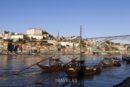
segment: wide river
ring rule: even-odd
[[[28,69],[24,69],[32,65],[41,60],[46,59],[46,58],[51,55],[42,55],[38,56],[34,55],[0,55],[0,87],[62,87],[78,87],[78,86],[70,84],[64,84],[64,81],[67,81],[67,77],[65,73],[64,72],[50,73],[42,73],[42,70],[38,67],[35,65]],[[84,87],[113,87],[113,85],[115,85],[121,82],[126,78],[130,76],[130,65],[125,63],[126,62],[122,62],[122,65],[119,67],[115,67],[107,68],[103,69],[101,73],[89,78],[84,79],[84,82],[81,84],[84,84]],[[99,62],[102,58],[101,57],[93,56],[85,57],[85,56],[83,57],[88,65],[95,64]],[[66,63],[71,60],[68,58],[72,58],[74,56],[68,55],[63,55],[65,56],[61,56],[61,61],[65,63]],[[45,65],[49,63],[48,62],[47,60],[41,63]],[[15,75],[15,73],[18,73],[18,75]],[[121,56],[118,57],[121,58]]]

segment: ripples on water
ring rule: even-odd
[[[7,86],[14,87],[50,87],[60,87],[60,86],[65,87],[69,87],[73,86],[69,84],[64,85],[63,82],[59,83],[55,81],[58,79],[67,79],[66,76],[67,75],[63,72],[48,74],[50,73],[42,73],[38,66],[34,66],[31,68],[26,70],[18,75],[12,75],[15,73],[37,62],[45,58],[47,56],[39,56],[19,55],[15,56],[7,55],[1,55],[0,58],[0,87],[5,87],[3,86],[9,87]],[[130,65],[126,64],[127,63],[122,63],[121,67],[115,67],[107,68],[103,69],[101,73],[96,75],[95,76],[84,80],[84,83],[85,87],[111,87],[116,84],[120,83],[122,81],[127,77],[130,76]],[[91,64],[101,62],[99,61],[103,58],[95,57],[84,57],[86,62],[86,64],[90,65]],[[65,62],[65,63],[69,61],[72,56],[68,55],[70,56],[66,55],[68,56],[62,56],[62,58],[61,60]],[[44,64],[48,64],[48,61],[46,61],[42,63]],[[67,59],[64,58],[68,57],[67,58]]]

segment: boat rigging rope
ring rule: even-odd
[[[4,75],[0,75],[0,77],[7,77],[17,75],[22,74],[20,73],[28,69],[29,69],[39,63],[48,59],[52,58],[54,56],[51,56],[51,57],[43,59],[38,62],[31,65],[30,66],[23,69],[19,71],[9,75],[4,76]],[[2,73],[4,74],[6,72]]]

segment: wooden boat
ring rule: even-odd
[[[52,72],[56,72],[62,69],[62,65],[59,61],[58,59],[54,59],[50,61],[57,61],[55,64],[46,66],[44,65],[40,65],[42,64],[37,63],[37,67],[38,65],[43,71],[44,72],[51,73]]]
[[[102,68],[102,66],[100,65],[96,65],[94,66],[86,66],[85,72],[85,76],[94,75],[101,72]]]
[[[78,77],[82,78],[87,76],[91,76],[95,74],[100,71],[101,71],[102,67],[101,69],[102,66],[98,66],[103,64],[101,64],[93,66],[85,66],[84,64],[84,60],[82,60],[82,49],[81,48],[82,48],[81,44],[82,40],[82,28],[81,26],[80,31],[80,61],[76,61],[76,60],[73,61],[69,64],[64,66],[64,69],[67,75],[72,78],[77,78],[75,77],[80,78]],[[82,74],[84,75],[81,75]]]
[[[117,66],[121,66],[121,61],[119,59],[109,58],[104,58],[102,61],[103,68],[104,67],[108,67]]]
[[[113,65],[112,59],[110,58],[104,58],[102,61],[103,68],[104,67],[112,67]]]
[[[84,72],[83,70],[84,74],[84,77],[92,76],[100,72],[101,72],[102,68],[102,65],[100,64],[92,66],[85,66],[84,64],[83,68]],[[82,67],[71,65],[71,64],[67,67],[66,67],[65,71],[69,77],[77,77],[80,71],[80,68]]]
[[[121,60],[116,58],[113,58],[113,65],[116,66],[121,66]]]
[[[130,64],[130,56],[122,56],[122,60],[128,62],[126,63]]]
[[[122,61],[126,61],[128,58],[128,56],[122,56]]]
[[[61,65],[57,65],[45,66],[38,64],[36,65],[39,66],[43,71],[44,72],[55,72],[60,70],[61,69]]]
[[[128,59],[126,60],[127,64],[130,64],[130,59]]]
[[[70,66],[68,66],[65,70],[66,74],[67,72],[68,77],[72,77],[71,78],[77,77],[77,70],[79,70],[74,67]]]

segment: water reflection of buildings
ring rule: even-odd
[[[4,55],[0,57],[0,67],[1,67],[4,68],[2,67],[6,68],[7,63],[8,65],[7,60],[8,60],[7,56]]]
[[[29,66],[39,61],[40,61],[40,57],[36,57],[23,55],[14,55],[16,56],[12,55],[13,56],[9,55],[1,55],[0,60],[0,68],[3,69],[16,70],[20,70]]]

